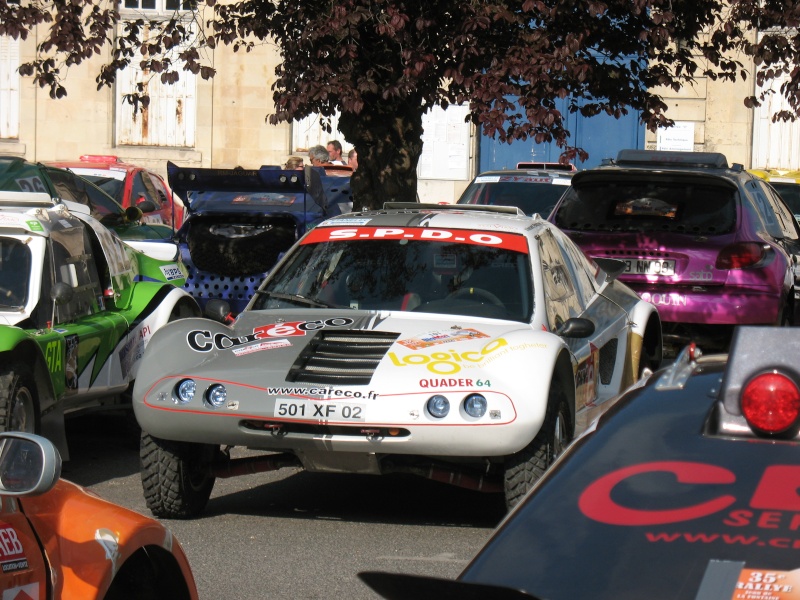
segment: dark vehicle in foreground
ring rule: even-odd
[[[229,325],[210,319],[186,319],[151,339],[134,391],[134,411],[142,428],[141,463],[145,499],[155,516],[192,517],[203,511],[217,477],[297,466],[316,472],[378,474],[410,473],[480,491],[503,493],[509,507],[516,503],[574,435],[581,433],[608,401],[661,362],[661,330],[656,309],[583,255],[568,238],[544,219],[527,217],[514,208],[401,203],[387,203],[383,210],[351,213],[325,220],[299,240],[267,278],[247,308]],[[229,447],[249,447],[254,455],[231,460]],[[619,262],[605,261],[606,269]]]
[[[658,308],[663,320],[665,343],[674,351],[693,340],[707,348],[726,351],[734,325],[782,325],[799,323],[800,309],[797,263],[800,256],[800,229],[788,206],[768,183],[746,171],[739,165],[729,166],[723,154],[711,153],[623,150],[613,163],[575,174],[570,187],[549,218],[590,256],[620,259],[626,263],[626,270],[618,277]]]
[[[546,219],[570,184],[573,172],[569,164],[556,169],[556,165],[545,163],[521,163],[516,170],[488,171],[480,174],[474,179],[457,200],[457,204],[515,206],[529,216],[539,214]]]
[[[168,162],[168,180],[174,194],[182,199],[188,213],[175,238],[181,249],[182,258],[189,271],[186,288],[203,307],[211,299],[222,299],[229,303],[234,313],[242,311],[263,279],[284,252],[290,248],[304,233],[325,218],[342,212],[341,205],[351,203],[349,177],[338,174],[329,176],[321,169],[307,167],[303,170],[288,170],[266,166],[254,170],[183,168]]]
[[[16,600],[74,599],[89,600],[135,599],[162,600],[195,600],[198,596],[191,569],[181,546],[168,529],[157,521],[104,500],[76,485],[61,479],[61,458],[57,449],[47,440],[31,433],[0,433],[0,587],[3,599]]]
[[[644,385],[630,390],[562,455],[455,581],[382,573],[361,573],[362,579],[388,599],[466,598],[470,599],[537,598],[549,600],[605,600],[653,598],[696,600],[797,599],[800,580],[797,531],[800,518],[800,469],[797,458],[800,442],[800,374],[796,368],[800,339],[791,328],[739,327],[734,336],[730,355],[702,355],[694,345],[687,348],[671,366],[651,376]]]

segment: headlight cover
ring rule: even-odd
[[[183,404],[190,402],[194,397],[196,390],[196,382],[191,379],[182,379],[175,387],[175,395],[176,403]]]
[[[449,401],[445,396],[437,394],[429,398],[427,402],[427,409],[429,413],[432,416],[436,418],[442,418],[446,417],[450,409],[450,405]]]
[[[466,397],[463,402],[464,411],[471,417],[476,418],[480,418],[484,416],[486,412],[488,404],[486,399],[483,395],[475,393],[476,394],[471,394]]]
[[[213,407],[219,407],[223,406],[227,398],[227,391],[224,385],[220,384],[213,384],[207,389],[205,397],[206,401]]]

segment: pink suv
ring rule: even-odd
[[[791,211],[769,183],[748,173],[739,165],[728,166],[726,156],[716,153],[622,150],[616,161],[573,175],[571,185],[549,218],[590,256],[619,259],[624,264],[620,279],[657,307],[662,318],[665,344],[682,345],[691,340],[702,342],[706,348],[726,349],[735,324],[793,324],[798,322],[799,292],[796,263],[800,254],[800,231]]]

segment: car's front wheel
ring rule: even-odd
[[[507,508],[511,509],[524,497],[538,479],[542,477],[547,469],[563,451],[571,438],[570,418],[565,395],[559,381],[552,381],[550,389],[547,414],[541,428],[532,441],[520,451],[506,458],[504,462],[505,477],[504,482],[504,489]]]
[[[140,465],[144,496],[148,507],[157,518],[188,518],[198,515],[206,506],[215,482],[212,467],[219,450],[218,446],[204,444],[164,440],[142,432],[140,451]]]
[[[21,431],[29,433],[37,433],[38,405],[34,379],[28,367],[21,364],[13,364],[0,368],[0,431]]]

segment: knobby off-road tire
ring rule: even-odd
[[[187,241],[192,262],[200,270],[231,277],[264,273],[273,267],[281,253],[287,250],[295,241],[294,229],[281,225],[275,225],[263,231],[253,231],[251,235],[225,235],[224,226],[205,222],[192,224]],[[230,228],[237,227],[233,223]]]
[[[154,437],[144,432],[141,437],[140,456],[140,466],[144,495],[148,507],[155,517],[184,519],[198,515],[206,506],[216,479],[210,468],[219,450],[217,446],[205,444],[169,441]]]
[[[29,368],[20,364],[12,364],[7,367],[0,368],[0,432],[11,431],[21,431],[32,433],[38,433],[38,402],[34,379]]]
[[[548,410],[541,428],[529,445],[517,453],[506,457],[504,466],[505,470],[504,486],[506,505],[509,510],[515,506],[541,477],[566,446],[570,439],[569,414],[565,396],[559,382],[552,381],[548,401]]]

